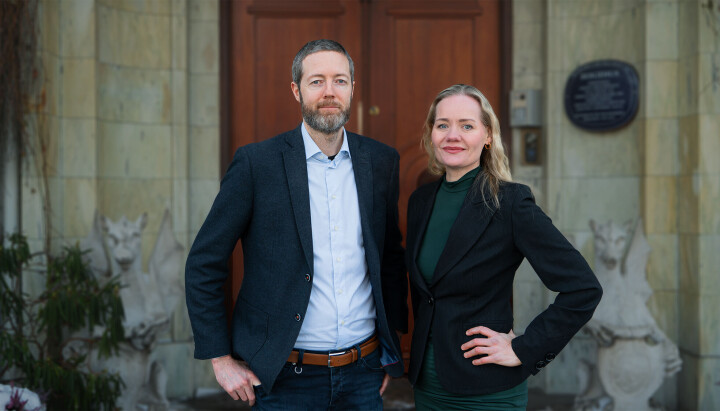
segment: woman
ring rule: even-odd
[[[444,178],[416,189],[409,201],[407,251],[415,323],[412,342],[409,378],[414,387],[417,409],[525,409],[527,402],[527,377],[547,365],[590,318],[601,297],[601,287],[583,257],[575,250],[536,204],[529,187],[512,182],[507,159],[501,143],[499,123],[488,101],[475,87],[455,84],[439,94],[430,107],[422,140],[429,157],[430,171]],[[513,334],[512,287],[514,275],[523,258],[527,258],[545,285],[558,294],[553,304],[537,316],[520,337]]]

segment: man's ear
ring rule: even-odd
[[[299,103],[300,101],[300,91],[299,87],[295,82],[291,82],[291,90],[295,98]]]

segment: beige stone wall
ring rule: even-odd
[[[31,138],[32,145],[23,164],[22,191],[23,204],[22,217],[23,230],[36,250],[41,248],[48,228],[44,223],[42,197],[47,190],[52,198],[56,198],[50,210],[49,233],[54,240],[65,237],[68,244],[85,235],[97,201],[94,188],[96,180],[94,91],[95,80],[93,64],[95,49],[93,28],[78,22],[62,13],[60,2],[48,1],[39,3],[38,22],[43,29],[38,36],[38,54],[39,74],[44,81],[37,98],[37,115],[30,117],[28,121],[32,136],[41,135],[42,139]],[[74,217],[86,211],[90,216],[86,219]],[[54,241],[54,251],[60,251],[60,241]],[[86,11],[86,18],[92,19],[93,11]],[[47,175],[47,185],[43,184],[42,174]],[[61,27],[69,27],[61,35]]]
[[[720,9],[698,0],[513,0],[513,89],[542,89],[544,106],[543,165],[531,167],[520,164],[520,133],[513,130],[513,177],[532,186],[541,205],[593,266],[593,246],[587,220],[623,222],[641,216],[645,223],[645,233],[652,248],[646,276],[655,293],[648,304],[658,324],[679,347],[684,361],[682,373],[667,381],[654,398],[672,409],[714,409],[720,407],[720,326],[712,319],[718,314],[720,236],[720,112]],[[640,110],[632,123],[616,132],[588,133],[572,125],[563,111],[563,93],[566,79],[577,66],[598,59],[618,59],[634,65],[640,77]],[[592,359],[592,341],[578,335],[553,365],[531,380],[531,384],[552,393],[576,393],[575,370],[580,359]],[[515,311],[520,331],[551,299],[528,266],[521,268],[515,290]]]
[[[187,249],[209,209],[219,185],[219,21],[217,0],[157,0],[149,1],[115,0],[41,0],[39,7],[39,59],[42,65],[43,88],[39,113],[31,120],[34,135],[43,137],[24,163],[22,226],[34,250],[41,250],[46,233],[42,197],[46,189],[35,161],[45,157],[47,168],[51,233],[55,253],[87,235],[91,227],[94,210],[115,220],[124,215],[133,220],[148,212],[148,224],[143,234],[142,260],[145,271],[157,235],[163,211],[168,208],[172,213],[175,236]],[[191,397],[198,387],[216,386],[209,362],[193,361],[192,335],[183,299],[174,315],[171,329],[162,337],[156,353],[169,375],[168,396],[174,398]],[[29,275],[28,288],[40,288],[40,280]]]

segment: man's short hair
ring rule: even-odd
[[[302,63],[306,57],[317,52],[324,51],[333,51],[345,55],[348,61],[351,79],[351,82],[354,81],[354,64],[349,54],[341,44],[333,40],[323,39],[311,41],[304,45],[298,52],[293,60],[292,69],[292,78],[294,83],[299,85],[303,74]]]

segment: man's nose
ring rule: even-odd
[[[335,93],[334,88],[334,83],[332,82],[326,82],[323,92],[324,97],[334,97]]]

